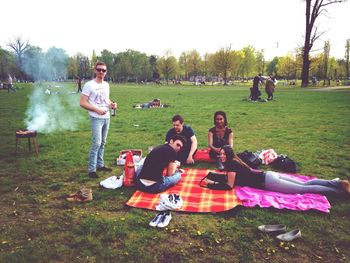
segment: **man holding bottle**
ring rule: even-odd
[[[107,71],[107,65],[103,62],[97,62],[95,66],[95,78],[84,85],[80,101],[80,106],[88,111],[89,113],[92,132],[92,142],[89,155],[88,176],[92,178],[98,178],[96,171],[112,172],[112,168],[107,168],[104,164],[104,152],[110,121],[110,114],[109,109],[117,109],[117,103],[113,102],[109,99],[110,89],[108,82],[104,81]]]

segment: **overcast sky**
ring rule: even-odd
[[[70,55],[80,52],[90,57],[94,49],[98,55],[104,48],[114,53],[131,49],[146,53],[162,56],[166,50],[170,50],[177,58],[181,52],[196,49],[202,55],[207,52],[213,53],[221,48],[231,45],[231,49],[238,50],[248,45],[252,45],[258,50],[263,49],[267,60],[293,52],[296,47],[302,45],[305,28],[305,2],[301,0],[149,0],[127,0],[123,1],[113,0],[16,0],[12,1],[6,0],[1,3],[0,25],[1,23],[0,46],[7,49],[6,43],[16,36],[20,36],[32,45],[41,47],[44,51],[53,46],[64,49]],[[328,16],[323,16],[318,20],[320,31],[325,31],[316,47],[322,49],[326,40],[330,40],[331,46],[330,53],[337,58],[344,58],[346,39],[350,39],[350,0],[345,3],[330,5],[328,9]]]

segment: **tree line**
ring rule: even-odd
[[[92,77],[94,64],[99,60],[104,61],[108,68],[108,80],[115,82],[131,82],[164,81],[168,83],[171,80],[192,80],[198,78],[208,81],[220,80],[226,83],[231,80],[240,79],[248,79],[259,73],[272,74],[285,79],[300,79],[303,60],[303,49],[300,48],[283,56],[274,58],[270,61],[265,61],[263,50],[257,50],[252,46],[247,46],[239,50],[232,50],[231,47],[222,48],[214,53],[206,53],[202,55],[196,50],[185,51],[177,58],[168,50],[160,57],[129,49],[123,52],[115,53],[105,49],[98,55],[93,51],[91,57],[78,53],[69,57],[64,49],[53,47],[44,52],[40,47],[30,45],[29,41],[25,41],[17,37],[9,42],[7,50],[0,47],[0,77],[3,81],[10,74],[18,80],[27,81],[45,80],[50,81],[72,79],[79,77],[87,79]],[[331,46],[329,41],[325,42],[323,52],[310,57],[310,74],[318,79],[349,79],[349,59],[350,39],[345,45],[345,56],[341,59],[328,56]]]

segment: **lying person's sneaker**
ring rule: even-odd
[[[162,216],[159,223],[158,222],[157,227],[162,228],[166,227],[166,225],[167,227],[170,221],[171,221],[172,217],[170,213],[170,211],[166,211]]]
[[[346,193],[350,194],[350,184],[348,180],[341,180],[341,185],[343,189]]]
[[[72,202],[88,202],[93,200],[92,194],[92,190],[91,189],[83,188],[81,189],[75,193],[70,195],[66,199],[67,201]]]
[[[162,218],[164,214],[164,212],[162,212],[158,213],[150,222],[149,225],[153,227],[156,227]]]
[[[88,175],[90,178],[98,178],[99,177],[96,172],[89,172]]]
[[[98,167],[97,170],[99,171],[110,172],[113,170],[110,168],[108,168],[105,166],[101,167]]]

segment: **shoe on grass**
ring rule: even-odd
[[[90,178],[98,178],[99,177],[96,172],[89,172],[88,175]]]
[[[301,237],[301,231],[298,229],[294,229],[296,230],[293,230],[289,232],[276,236],[276,238],[282,241],[283,241],[289,242],[297,238]]]
[[[286,231],[286,226],[281,224],[276,224],[278,225],[264,225],[258,226],[258,229],[263,232],[267,233],[272,232],[281,232]]]
[[[98,167],[97,170],[99,171],[110,172],[113,170],[110,168],[108,168],[105,166],[101,167]]]
[[[164,212],[162,212],[158,213],[150,222],[149,225],[153,227],[156,227],[162,218],[164,214]]]
[[[81,189],[75,193],[70,195],[66,199],[67,201],[72,202],[89,202],[93,200],[92,194],[92,190],[87,188],[83,188]]]
[[[170,211],[166,211],[162,216],[159,223],[158,222],[157,227],[162,228],[167,227],[170,222],[172,218],[171,213],[170,215]]]

